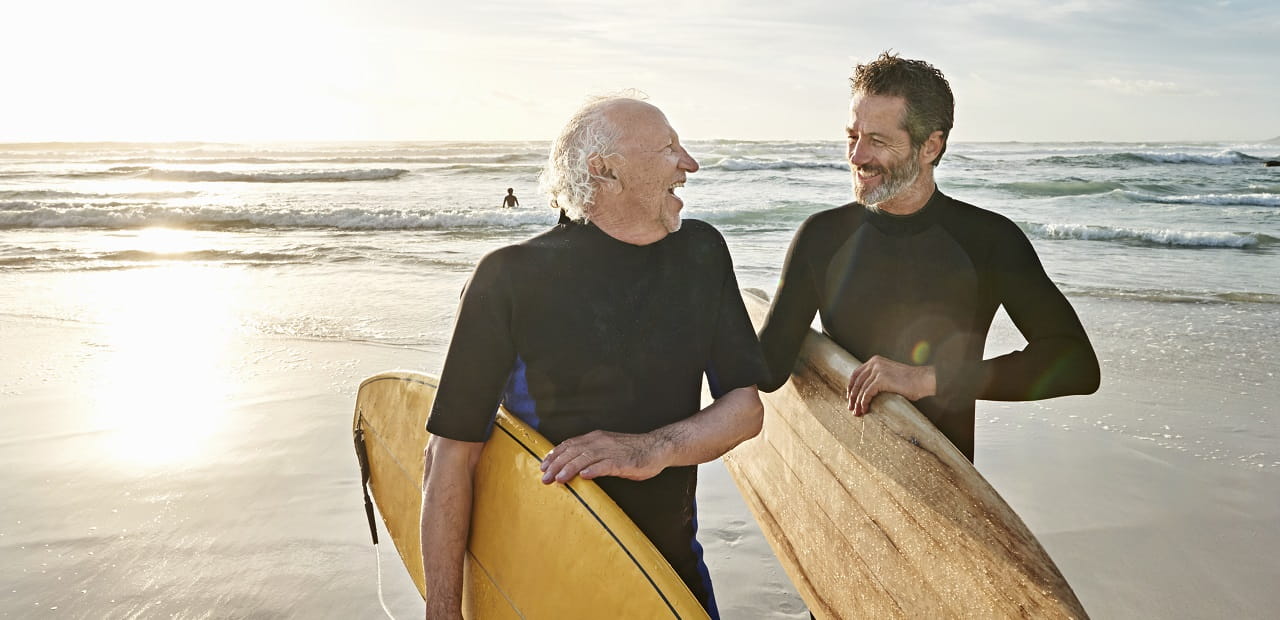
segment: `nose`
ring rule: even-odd
[[[866,141],[860,140],[850,140],[848,144],[847,151],[848,161],[855,166],[861,166],[871,161],[870,148]]]
[[[678,165],[680,169],[684,170],[689,173],[695,172],[699,169],[699,165],[689,152],[683,148],[681,148],[681,157]]]

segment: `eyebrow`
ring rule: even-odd
[[[863,132],[866,136],[878,138],[886,138],[887,135],[876,132]],[[846,131],[847,135],[851,135],[855,133],[854,127],[850,126],[846,126]]]

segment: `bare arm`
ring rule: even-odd
[[[872,399],[881,392],[899,393],[912,402],[937,393],[936,380],[936,371],[934,366],[915,366],[900,363],[877,355],[871,358],[854,370],[851,374],[847,390],[849,409],[856,416],[864,415],[868,410]]]
[[[421,527],[422,554],[425,577],[426,620],[461,619],[463,560],[468,538],[472,503],[472,484],[474,472],[484,443],[457,441],[432,435],[424,455],[425,462]]]
[[[596,431],[566,440],[554,448],[544,459],[542,465],[544,483],[567,482],[580,474],[585,480],[610,475],[639,481],[651,478],[667,467],[699,464],[716,459],[741,442],[756,435],[762,426],[763,408],[756,388],[752,386],[730,391],[691,417],[644,434],[631,434]]]

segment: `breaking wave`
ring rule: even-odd
[[[159,226],[177,228],[227,230],[261,228],[293,229],[394,230],[446,230],[458,228],[502,228],[516,226],[549,225],[555,223],[556,213],[548,209],[527,210],[445,211],[350,208],[326,210],[287,209],[267,211],[246,208],[170,207],[127,205],[84,205],[65,208],[51,208],[46,205],[31,205],[28,209],[0,210],[0,229],[66,228],[132,229]]]
[[[1167,196],[1127,190],[1118,190],[1117,194],[1129,200],[1137,202],[1148,202],[1166,204],[1198,204],[1220,206],[1251,206],[1280,207],[1280,194],[1264,193],[1234,193],[1191,195],[1171,195]]]
[[[1056,155],[1036,160],[1035,163],[1079,165],[1100,167],[1121,164],[1143,163],[1158,164],[1190,164],[1227,166],[1228,165],[1258,164],[1264,159],[1233,150],[1226,150],[1215,153],[1166,152],[1125,152],[1098,154],[1070,155]]]
[[[196,191],[174,192],[135,192],[114,194],[51,190],[10,190],[0,192],[0,204],[17,204],[25,201],[56,200],[83,200],[88,201],[124,198],[138,200],[163,200],[175,198],[188,198],[201,195]]]
[[[372,169],[294,171],[290,172],[189,170],[154,168],[146,166],[119,166],[97,172],[72,173],[64,176],[73,178],[90,177],[124,177],[176,182],[240,182],[263,183],[326,182],[351,182],[395,179],[407,174],[408,170],[390,168]]]
[[[842,162],[816,162],[744,158],[726,158],[705,167],[709,169],[716,169],[730,171],[782,170],[799,169],[824,169],[847,170],[849,166]]]
[[[1121,189],[1123,185],[1113,182],[1090,181],[1079,179],[1066,179],[1056,181],[1018,182],[999,184],[998,188],[1020,196],[1037,197],[1052,197],[1099,194]]]
[[[1163,303],[1239,303],[1280,304],[1280,295],[1260,292],[1234,291],[1227,292],[1177,289],[1131,289],[1101,286],[1064,286],[1064,291],[1071,295],[1081,295],[1104,298]]]
[[[1033,223],[1019,225],[1031,238],[1061,240],[1115,241],[1175,247],[1202,248],[1235,248],[1242,249],[1276,245],[1280,239],[1261,233],[1189,231],[1166,229],[1145,229],[1067,224],[1040,224]]]

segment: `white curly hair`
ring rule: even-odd
[[[588,164],[593,157],[609,157],[614,155],[623,132],[607,117],[606,112],[613,104],[624,101],[641,101],[644,95],[628,92],[627,94],[593,97],[575,112],[551,147],[547,164],[539,177],[539,190],[548,196],[550,207],[564,211],[569,218],[579,221],[589,221],[596,187]]]

